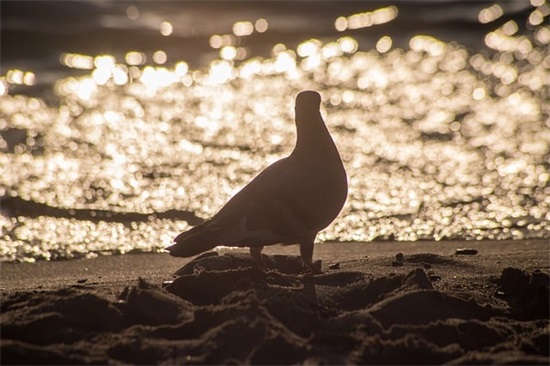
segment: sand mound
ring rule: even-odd
[[[187,364],[251,363],[258,364],[322,363],[327,364],[472,364],[476,363],[525,364],[549,364],[548,275],[541,272],[527,273],[517,269],[506,269],[496,281],[499,290],[493,294],[496,301],[483,304],[434,289],[432,282],[423,269],[416,269],[404,274],[393,274],[372,278],[364,272],[331,271],[318,275],[303,275],[298,257],[266,256],[267,272],[263,272],[254,266],[247,254],[210,254],[199,257],[180,269],[176,277],[162,288],[142,281],[123,290],[118,301],[111,301],[81,289],[67,289],[45,292],[20,292],[4,296],[1,305],[1,364],[80,364],[84,363]]]

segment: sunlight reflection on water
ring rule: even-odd
[[[471,54],[462,46],[421,35],[411,38],[408,49],[392,49],[391,37],[381,37],[374,50],[360,52],[356,41],[347,35],[327,44],[315,39],[305,41],[294,50],[279,43],[273,47],[272,57],[238,60],[238,48],[211,38],[211,47],[220,49],[220,58],[203,69],[191,70],[184,60],[165,68],[166,55],[156,54],[156,66],[145,66],[145,55],[133,50],[121,61],[110,55],[89,56],[65,53],[59,59],[64,65],[91,71],[87,76],[60,79],[54,87],[60,105],[52,106],[39,99],[7,93],[9,83],[32,83],[31,71],[10,70],[0,82],[0,150],[0,194],[68,210],[67,218],[1,216],[0,261],[68,258],[135,251],[160,251],[180,231],[190,226],[185,222],[153,217],[143,222],[118,223],[70,218],[70,210],[84,209],[152,214],[175,209],[208,218],[264,167],[291,152],[294,143],[293,102],[298,91],[312,88],[323,93],[323,112],[344,160],[349,178],[349,198],[341,214],[317,239],[324,241],[368,241],[384,239],[409,240],[550,238],[549,141],[550,27],[541,25],[528,35],[517,35],[509,22],[486,36],[486,45],[495,51]],[[268,29],[267,20],[235,24],[235,35]],[[337,30],[358,26],[375,15],[364,13],[335,22]],[[497,15],[492,9],[479,16],[481,22]],[[390,21],[397,9],[389,8],[382,13]],[[169,22],[163,29],[167,36],[173,31]]]

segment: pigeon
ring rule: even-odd
[[[346,173],[341,157],[320,113],[321,95],[315,91],[306,90],[299,93],[296,98],[295,113],[297,136],[295,147],[290,155],[270,165],[230,199],[213,217],[178,235],[167,249],[172,256],[187,257],[196,255],[219,246],[249,247],[251,255],[258,265],[264,269],[261,253],[264,246],[276,244],[299,244],[301,260],[307,270],[317,272],[312,261],[314,242],[317,233],[327,227],[339,214],[347,198],[348,187]]]

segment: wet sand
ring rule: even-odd
[[[260,271],[243,251],[222,251],[201,256],[191,261],[162,254],[140,254],[67,261],[8,264],[0,265],[1,309],[1,364],[98,364],[117,363],[152,364],[217,364],[222,363],[283,364],[307,363],[320,364],[487,364],[549,364],[549,297],[550,243],[539,241],[490,241],[342,243],[317,244],[315,258],[321,261],[323,274],[302,274],[296,247],[266,247],[266,272]],[[476,254],[456,254],[462,248],[478,250]]]

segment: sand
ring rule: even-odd
[[[171,257],[166,254],[140,254],[29,264],[5,264],[0,265],[1,311],[1,364],[295,364],[549,364],[549,294],[550,246],[547,240],[529,241],[478,242],[472,241],[395,243],[329,243],[316,245],[315,257],[322,266],[322,274],[304,274],[294,247],[269,247],[264,258],[268,271],[259,270],[247,253],[240,251],[209,252],[192,260]],[[459,254],[457,249],[473,249]]]

